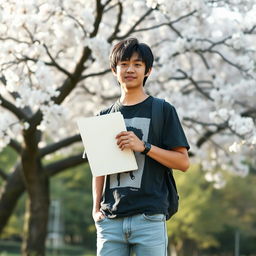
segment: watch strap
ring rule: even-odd
[[[151,148],[151,144],[147,142],[144,142],[144,147],[145,147],[144,151],[140,152],[145,155],[149,152]]]

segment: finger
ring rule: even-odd
[[[130,141],[128,140],[123,140],[121,141],[120,141],[119,145],[118,143],[119,148],[123,149],[125,147],[129,147],[130,145]]]
[[[118,134],[116,136],[117,139],[124,136],[131,136],[131,137],[135,135],[133,131],[123,131]]]
[[[129,148],[131,148],[133,144],[133,139],[127,138],[125,139],[120,139],[117,143],[120,149]]]
[[[126,149],[130,149],[130,148],[129,144],[123,144],[120,148],[122,151]]]
[[[124,141],[125,142],[130,140],[130,137],[126,135],[127,136],[122,136],[118,138],[117,143],[118,145],[122,142]]]
[[[104,214],[100,212],[96,214],[95,219],[98,221],[104,218],[105,218]]]
[[[120,138],[122,136],[127,136],[128,134],[128,132],[127,131],[123,131],[121,132],[116,135],[116,139]]]
[[[104,217],[104,215],[102,214],[100,215],[99,216],[99,220],[103,219]]]

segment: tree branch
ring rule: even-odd
[[[17,203],[17,202],[22,194],[24,192],[25,188],[22,176],[22,168],[21,163],[17,164],[14,170],[8,177],[6,181],[3,185],[1,189],[0,198],[0,234],[1,234],[9,219]]]
[[[83,51],[83,53],[79,61],[76,66],[74,71],[71,76],[72,77],[67,77],[63,84],[58,90],[60,92],[58,96],[52,98],[53,102],[60,105],[75,87],[80,80],[82,72],[84,71],[84,64],[90,55],[91,53],[91,49],[90,51],[89,47],[85,47]],[[39,110],[38,110],[29,121],[30,125],[29,131],[30,130],[36,129],[36,127],[41,121],[43,116],[41,111]]]
[[[95,19],[94,25],[94,29],[93,32],[91,32],[90,36],[91,38],[96,36],[98,32],[99,26],[102,18],[103,12],[105,6],[101,5],[101,0],[96,0],[96,15],[97,15]]]
[[[185,121],[189,121],[193,123],[199,124],[203,126],[209,126],[216,127],[216,129],[215,131],[211,131],[207,130],[198,140],[196,144],[197,147],[199,148],[206,142],[214,135],[227,128],[228,128],[228,123],[227,121],[221,124],[211,123],[207,123],[190,118],[186,117],[184,117],[183,120]]]
[[[209,71],[210,67],[206,59],[202,53],[201,52],[197,52],[196,50],[196,52],[202,60],[207,70],[208,69]]]
[[[0,105],[11,112],[12,113],[20,120],[27,121],[28,118],[23,111],[22,111],[13,104],[7,100],[1,95],[0,96]]]
[[[174,32],[180,36],[178,37],[182,37],[181,33],[176,29],[173,27],[173,23],[174,24],[180,21],[181,21],[181,20],[193,15],[193,14],[197,12],[196,10],[193,11],[185,15],[181,16],[177,19],[172,21],[166,22],[156,25],[146,28],[145,28],[134,30],[134,32],[139,32],[146,31],[159,28],[160,27],[165,26],[169,26],[172,30],[176,31]]]
[[[191,82],[195,87],[203,96],[212,101],[214,100],[205,92],[204,92],[193,78],[187,75],[187,73],[180,69],[177,70],[182,73],[190,82],[191,80]]]
[[[61,104],[64,100],[70,93],[75,87],[80,80],[81,78],[81,76],[84,70],[84,64],[90,55],[91,53],[91,49],[90,51],[89,47],[85,47],[83,51],[83,53],[77,65],[76,66],[74,71],[71,77],[67,78],[62,86],[57,90],[60,92],[59,96],[53,98],[54,103],[59,104]]]
[[[195,10],[191,11],[191,12],[181,16],[175,20],[172,21],[171,24],[174,24],[182,20],[183,19],[187,18],[187,17],[191,16],[197,12],[197,10]]]
[[[26,41],[19,40],[15,38],[11,37],[0,37],[0,41],[9,41],[7,40],[13,41],[18,43],[31,45],[32,44]]]
[[[242,67],[232,62],[226,58],[223,54],[216,50],[211,50],[208,52],[218,54],[223,60],[232,66],[236,68],[240,71],[245,71],[246,73],[246,70],[243,70]]]
[[[47,54],[51,60],[54,66],[63,73],[67,75],[69,77],[71,77],[71,74],[65,69],[60,66],[55,60],[52,56],[50,52],[49,51],[48,46],[47,48],[46,44],[43,44],[43,46],[45,49],[47,53]]]
[[[111,69],[107,69],[100,72],[97,72],[88,74],[81,76],[79,81],[83,80],[89,77],[91,77],[103,75],[111,71]]]
[[[132,33],[133,33],[136,27],[150,14],[153,10],[154,9],[150,9],[146,11],[144,15],[142,15],[128,31],[127,33],[122,36],[117,36],[113,39],[121,40],[125,39],[127,37]]]
[[[196,144],[198,148],[199,148],[214,135],[219,133],[221,131],[227,128],[227,123],[225,123],[223,124],[218,126],[218,128],[214,131],[207,131],[200,137],[202,138],[199,138]]]
[[[248,109],[242,113],[241,114],[242,117],[250,117],[255,118],[256,112],[256,108],[251,108],[249,109]]]
[[[220,125],[215,123],[208,123],[193,119],[194,118],[184,117],[183,120],[185,121],[189,121],[193,123],[199,124],[203,126],[213,126],[218,128]],[[221,124],[222,127],[224,124]]]
[[[251,29],[247,30],[244,31],[245,34],[252,34],[255,29],[256,29],[256,25],[254,25]]]
[[[23,55],[22,54],[22,58],[20,58],[16,56],[14,57],[16,57],[16,61],[13,61],[2,63],[2,66],[7,66],[8,64],[10,68],[11,65],[17,65],[23,62],[31,61],[35,63],[36,63],[40,60],[39,59],[33,58]],[[55,67],[54,63],[50,62],[42,61],[45,65],[49,66],[53,66]],[[6,69],[9,67],[5,68]],[[3,68],[2,69],[3,71]]]
[[[123,11],[123,7],[121,3],[122,2],[118,2],[117,4],[119,9],[119,12],[117,18],[117,22],[115,26],[114,32],[112,34],[108,39],[107,41],[110,42],[112,42],[117,35],[120,30],[119,28],[122,20]]]
[[[222,39],[223,40],[217,41],[215,42],[207,38],[197,38],[196,41],[202,42],[206,42],[210,44],[212,45],[207,49],[208,51],[213,50],[211,49],[215,47],[215,46],[223,44],[227,46],[226,41],[229,39],[231,39],[231,36],[228,36]]]
[[[78,19],[73,16],[69,14],[67,14],[67,18],[68,17],[74,20],[82,30],[85,36],[87,36],[88,33],[85,29],[83,25],[82,23],[81,25],[81,23]]]
[[[208,52],[217,54],[226,62],[230,65],[236,68],[240,71],[246,72],[246,70],[245,70],[239,65],[234,63],[226,58],[223,54],[216,50],[199,50],[203,52],[209,51]]]
[[[193,89],[191,88],[189,88],[191,84],[192,83],[187,83],[189,84],[184,85],[181,89],[182,94],[186,95],[190,93]],[[208,84],[212,85],[212,81],[210,80],[198,80],[195,82],[199,85],[200,84]]]
[[[39,154],[42,158],[43,157],[49,154],[53,153],[58,150],[62,148],[66,147],[76,142],[82,141],[81,140],[81,136],[79,135],[75,135],[68,138],[66,138],[60,141],[49,145],[39,150]]]
[[[34,37],[33,33],[29,30],[25,24],[22,25],[24,26],[22,26],[27,33],[30,39],[32,44],[36,42],[39,42],[40,44],[40,41],[36,39],[34,39]]]
[[[74,167],[83,163],[87,163],[87,159],[83,159],[82,156],[82,152],[81,154],[75,155],[55,162],[47,165],[45,167],[46,174],[49,176],[52,176],[57,174],[69,168]]]
[[[93,96],[97,94],[97,92],[93,91],[92,91],[84,85],[82,88],[83,88],[86,93],[86,94],[93,95]]]

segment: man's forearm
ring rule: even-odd
[[[93,211],[99,211],[100,209],[100,204],[102,196],[103,188],[104,184],[105,176],[101,176],[97,177],[93,177],[92,183],[93,199]]]
[[[147,155],[153,159],[166,166],[170,168],[177,169],[182,171],[186,171],[189,167],[189,159],[188,155],[187,150],[185,147],[181,147],[177,148],[174,150],[166,150],[152,145],[151,149],[150,150]]]

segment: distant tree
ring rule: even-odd
[[[192,169],[187,174],[179,173],[175,174],[179,190],[180,200],[180,209],[176,215],[168,222],[168,226],[170,247],[178,253],[178,255],[197,255],[198,251],[204,248],[207,248],[211,246],[217,246],[218,242],[216,239],[216,235],[222,231],[225,224],[226,219],[222,217],[226,210],[226,209],[219,206],[221,196],[218,191],[214,188],[212,184],[206,181],[201,170],[197,167]]]
[[[239,230],[241,240],[248,241],[248,243],[243,242],[243,248],[241,245],[241,252],[248,250],[251,254],[253,251],[249,242],[253,240],[256,236],[256,231],[255,227],[256,219],[254,202],[256,201],[255,175],[251,174],[243,179],[234,176],[226,175],[227,184],[221,189],[215,189],[212,183],[206,181],[203,175],[201,168],[197,166],[187,173],[176,173],[175,175],[179,189],[180,199],[180,211],[168,222],[169,242],[172,250],[176,251],[178,255],[198,255],[198,251],[211,251],[219,254],[223,252],[229,253],[234,250],[234,242],[235,232]]]

